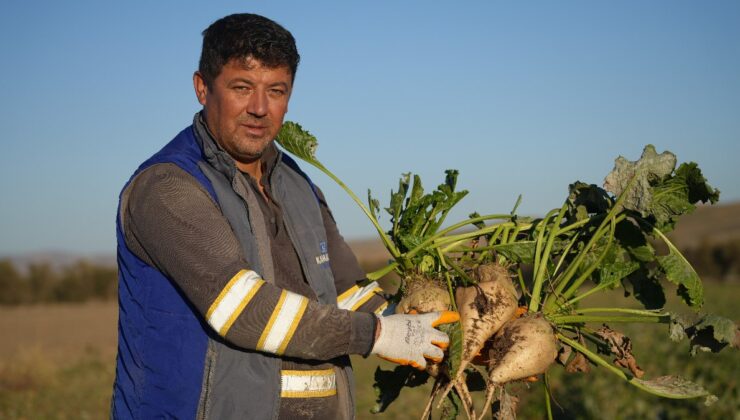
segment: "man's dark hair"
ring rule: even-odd
[[[208,86],[218,77],[224,65],[233,59],[244,60],[248,58],[258,59],[267,68],[288,67],[294,80],[300,58],[292,34],[274,21],[259,15],[243,13],[245,14],[233,14],[222,18],[211,24],[203,33],[203,43],[199,66],[199,71]]]

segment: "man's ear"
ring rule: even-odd
[[[196,71],[193,76],[193,82],[194,88],[198,101],[202,106],[206,106],[206,96],[208,92],[208,88],[206,83],[201,73]]]

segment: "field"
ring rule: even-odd
[[[115,302],[72,305],[44,305],[13,307],[0,307],[0,381],[0,419],[98,419],[107,417],[114,370],[117,313]],[[684,375],[700,383],[720,397],[720,401],[710,407],[704,407],[700,401],[693,400],[676,402],[641,394],[614,377],[601,374],[563,376],[559,367],[552,367],[550,382],[558,405],[554,407],[556,418],[695,418],[740,419],[740,399],[737,370],[740,365],[740,352],[726,349],[718,355],[700,354],[694,359],[689,359],[687,346],[678,354],[669,355],[664,326],[627,330],[635,344],[635,353],[641,366],[651,377],[668,373]],[[355,358],[358,393],[357,418],[397,419],[418,418],[429,390],[429,385],[404,391],[400,398],[386,413],[374,416],[368,412],[375,399],[371,385],[373,373],[379,362],[375,357],[364,359]],[[736,304],[740,291],[740,284],[708,283],[707,300],[716,312],[736,320],[740,318],[740,309]],[[542,385],[536,382],[527,390],[521,387],[521,418],[543,418]],[[607,299],[623,299],[620,294]]]

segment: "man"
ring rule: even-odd
[[[361,288],[355,283],[365,277],[339,231],[320,191],[287,155],[278,150],[273,141],[287,111],[299,58],[292,35],[276,23],[255,14],[237,14],[220,19],[205,30],[199,70],[193,76],[195,92],[202,109],[191,124],[136,171],[121,193],[117,225],[119,276],[119,345],[112,406],[113,418],[322,418],[352,418],[354,412],[349,354],[374,355],[422,369],[428,358],[441,361],[448,337],[432,327],[457,320],[455,313],[377,316],[386,303],[376,283]]]

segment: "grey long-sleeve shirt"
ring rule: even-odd
[[[127,245],[136,255],[171,278],[204,317],[227,283],[241,270],[250,268],[242,254],[241,248],[228,223],[207,191],[192,177],[174,164],[157,164],[139,173],[123,194],[122,222]],[[275,267],[273,282],[262,285],[236,319],[225,335],[226,340],[244,349],[255,349],[284,290],[290,291],[309,298],[308,305],[283,353],[283,369],[321,369],[332,365],[331,359],[347,354],[367,354],[372,347],[375,318],[369,313],[382,305],[385,299],[378,295],[369,295],[355,305],[356,313],[331,306],[319,304],[303,275],[298,257],[283,226],[280,204],[271,199],[268,180],[277,158],[277,148],[272,144],[264,157],[264,180],[266,198],[259,194],[256,181],[246,175],[254,193],[258,195],[268,233],[271,237],[271,251]],[[350,249],[339,233],[322,195],[318,194],[327,236],[328,253],[338,295],[352,293],[358,281],[364,279],[364,275]],[[314,406],[314,413],[331,412]],[[289,415],[293,410],[286,411],[281,407],[281,414]]]
[[[135,254],[173,279],[195,306],[204,314],[231,278],[240,270],[249,267],[241,254],[240,247],[228,224],[209,195],[198,182],[174,164],[159,164],[151,167],[139,174],[124,193],[126,197],[122,218],[127,243]],[[294,249],[285,247],[285,241],[273,241],[273,255],[276,267],[275,282],[261,287],[248,306],[231,328],[226,338],[237,346],[254,349],[283,288],[311,298],[308,309],[284,355],[308,359],[326,360],[345,354],[368,354],[373,341],[374,319],[367,313],[353,313],[317,303],[302,274]],[[326,205],[321,205],[328,227],[328,249],[331,266],[337,280],[338,295],[349,289],[364,276],[349,248],[340,237]],[[374,297],[364,305],[371,310],[377,308],[382,297]],[[276,217],[265,217],[273,233],[278,228]],[[311,336],[323,338],[317,343]]]

